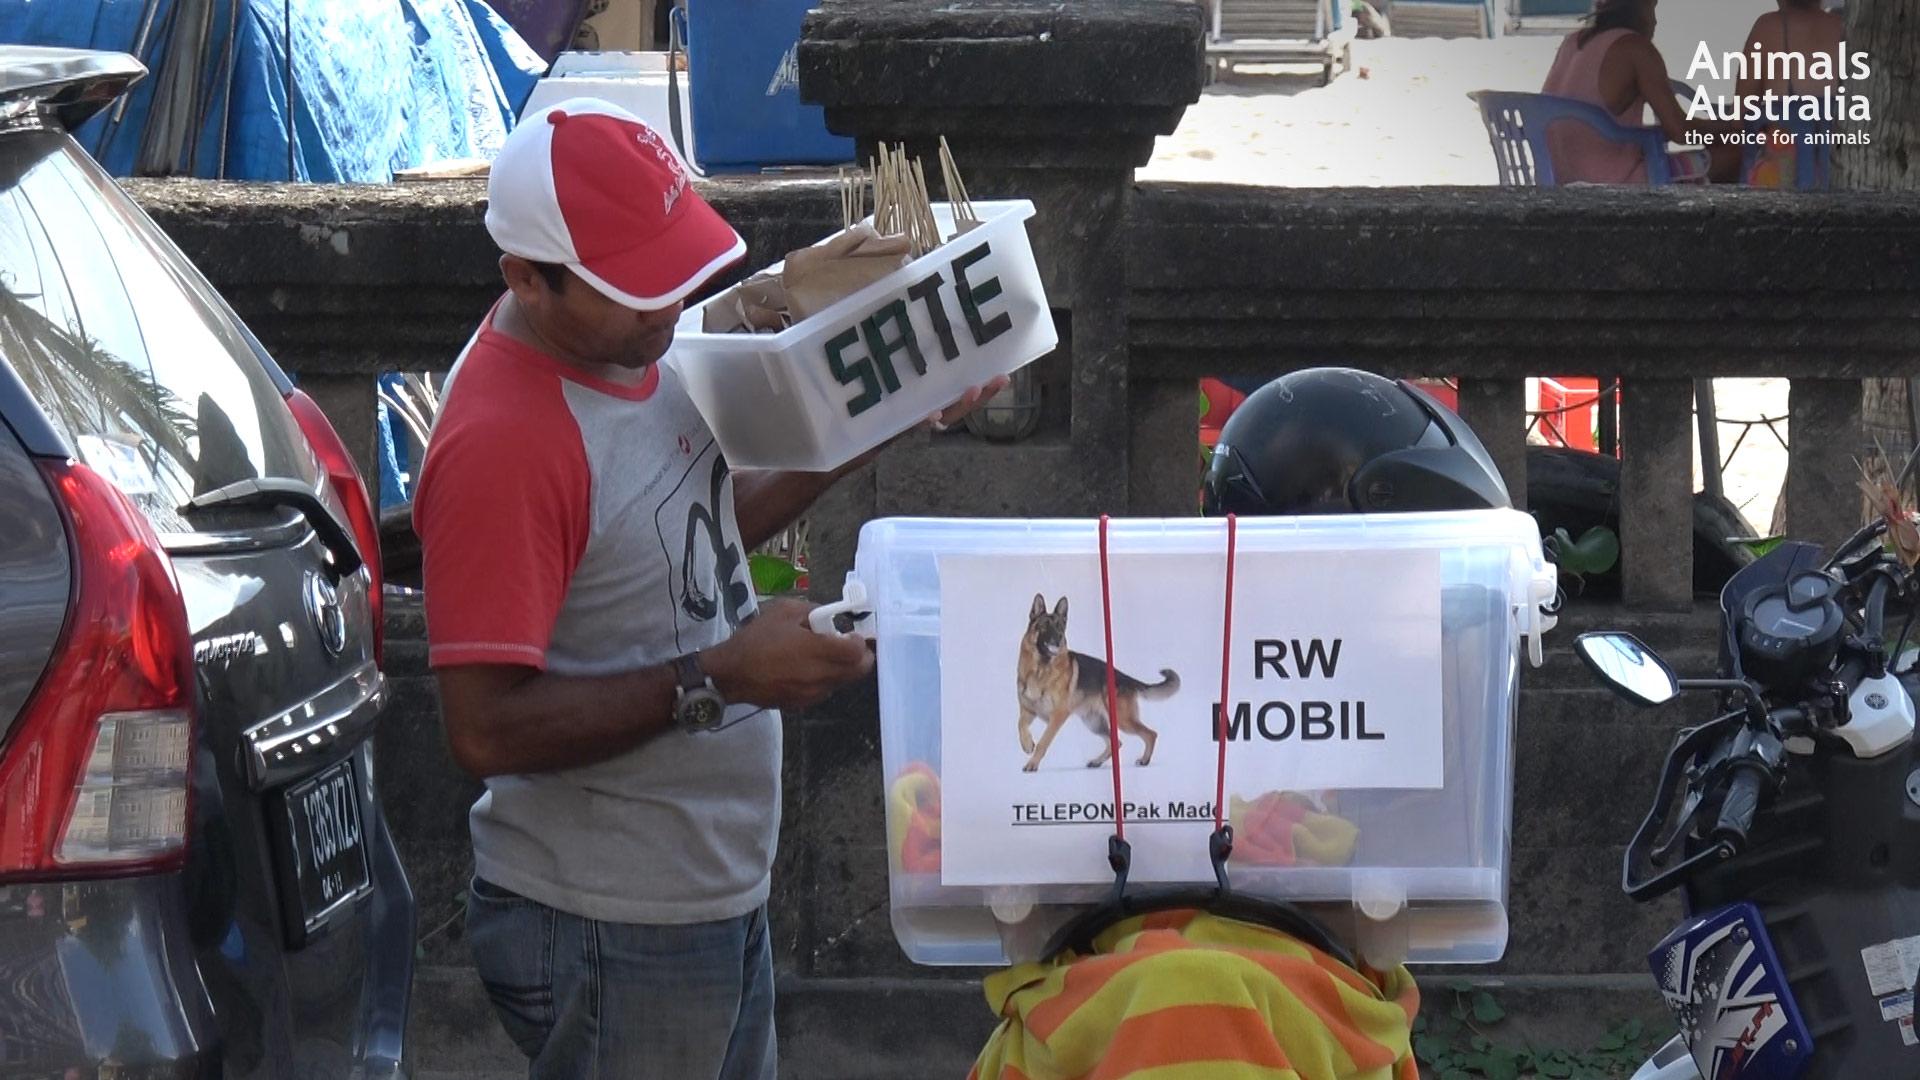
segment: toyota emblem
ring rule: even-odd
[[[346,620],[335,585],[319,573],[308,572],[306,597],[308,609],[317,630],[320,642],[330,656],[339,656],[346,647]]]

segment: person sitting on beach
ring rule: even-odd
[[[1653,42],[1657,0],[1598,0],[1585,28],[1568,36],[1561,45],[1545,81],[1542,92],[1600,106],[1624,127],[1640,127],[1646,107],[1651,106],[1659,127],[1671,142],[1686,142],[1688,136],[1719,136],[1733,131],[1734,125],[1716,120],[1690,118],[1672,89],[1665,60]],[[1579,122],[1560,122],[1548,130],[1548,144],[1555,174],[1560,183],[1636,184],[1648,182],[1647,162],[1639,145],[1612,141]],[[1740,161],[1739,147],[1715,142],[1667,154],[1675,181],[1737,180]]]

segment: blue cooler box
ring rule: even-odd
[[[854,161],[854,140],[829,133],[821,107],[801,102],[796,52],[805,13],[819,0],[688,0],[673,11],[676,29],[686,43],[691,100],[692,150],[701,171],[712,173],[750,172],[776,166],[844,164]]]

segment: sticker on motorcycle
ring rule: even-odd
[[[1813,1053],[1813,1041],[1792,995],[1758,910],[1750,904],[1736,904],[1701,916],[1681,926],[1649,954],[1649,963],[1701,1076],[1714,1080],[1730,1080],[1744,1076],[1796,1076]]]
[[[1862,949],[1861,954],[1872,992],[1877,997],[1884,997],[1904,991],[1911,991],[1920,975],[1920,936],[1889,941]]]

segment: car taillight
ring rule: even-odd
[[[118,489],[84,464],[62,461],[40,466],[64,516],[72,558],[73,587],[66,621],[43,677],[16,720],[0,757],[0,880],[158,871],[176,868],[185,858],[190,817],[195,695],[191,631],[173,566],[144,516]]]
[[[369,573],[369,608],[373,625],[373,653],[376,664],[382,664],[384,635],[383,608],[383,582],[379,526],[366,486],[346,446],[316,403],[302,391],[295,389],[286,394],[286,401],[294,417],[323,464],[334,492],[346,509],[350,527]]]

